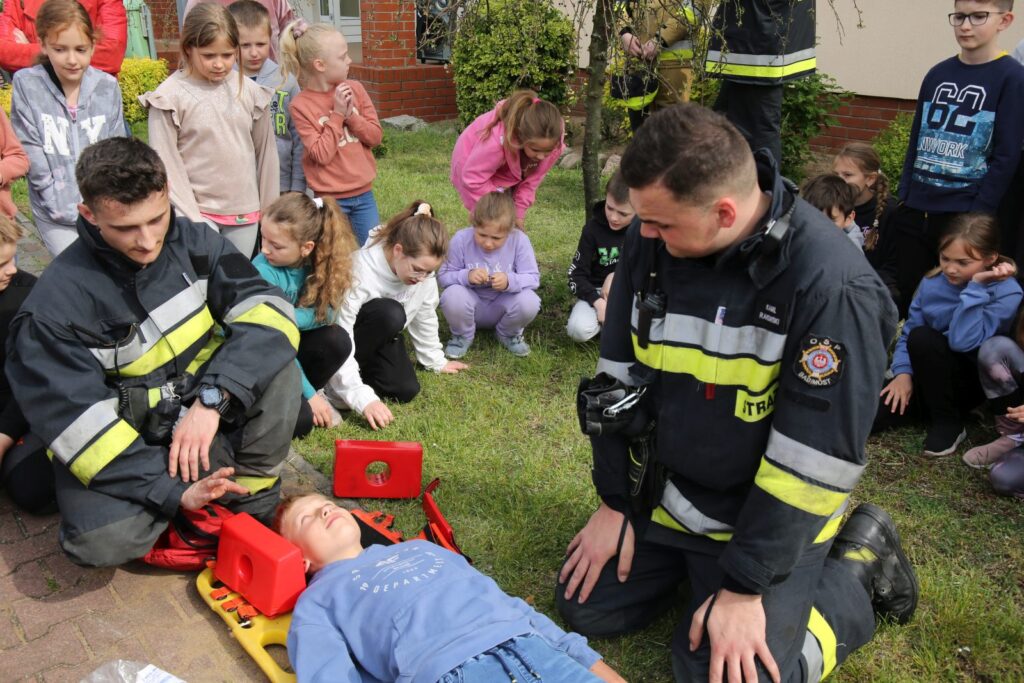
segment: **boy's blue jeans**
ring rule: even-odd
[[[363,246],[367,240],[370,230],[380,224],[380,219],[378,209],[373,191],[370,190],[362,194],[351,197],[337,199],[338,204],[349,220],[359,246]]]
[[[593,683],[601,680],[564,652],[553,647],[538,635],[523,635],[509,640],[471,659],[443,676],[437,683],[500,683],[514,680],[535,683]]]

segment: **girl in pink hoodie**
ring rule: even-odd
[[[556,106],[540,98],[531,90],[515,91],[507,100],[500,101],[493,110],[480,116],[462,132],[455,145],[451,165],[451,180],[468,211],[472,211],[480,197],[490,192],[510,192],[516,207],[516,225],[523,229],[525,213],[535,200],[536,190],[548,172],[560,157],[563,148],[564,122]]]

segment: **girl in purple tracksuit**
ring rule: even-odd
[[[531,350],[523,338],[524,328],[539,314],[540,300],[535,291],[539,285],[539,272],[532,246],[525,232],[515,228],[516,206],[509,193],[493,192],[480,198],[472,212],[472,226],[457,232],[451,241],[447,258],[438,275],[439,283],[444,289],[439,303],[453,335],[445,350],[449,358],[456,359],[464,356],[472,343],[477,327],[494,329],[499,342],[515,356],[527,356]]]

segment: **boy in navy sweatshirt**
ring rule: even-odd
[[[601,681],[625,683],[578,634],[565,632],[522,600],[508,596],[490,579],[471,567],[463,557],[426,541],[414,540],[389,546],[373,545],[363,550],[359,525],[350,513],[319,494],[286,499],[278,508],[274,527],[302,550],[308,572],[316,572],[295,607],[287,641],[289,656],[300,683],[315,681],[361,683],[363,671],[373,680],[412,683],[487,683],[504,680],[536,680],[581,683]]]
[[[949,17],[961,53],[932,67],[922,83],[899,189],[902,204],[893,217],[893,237],[898,240],[895,251],[901,313],[904,317],[917,284],[926,271],[936,265],[936,242],[954,214],[966,212],[995,213],[1014,175],[1024,135],[1024,67],[998,48],[998,35],[1013,23],[1013,0],[957,0]]]
[[[567,332],[572,341],[587,342],[598,334],[604,321],[605,307],[616,265],[625,239],[626,230],[636,214],[630,203],[628,189],[617,170],[607,183],[605,200],[594,203],[591,218],[584,226],[575,254],[568,270],[569,289],[577,299],[567,323]]]

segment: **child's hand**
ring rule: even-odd
[[[626,683],[626,680],[601,659],[590,668],[590,672],[606,683]]]
[[[1006,415],[1009,418],[1018,422],[1024,423],[1024,405],[1013,407],[1008,408]]]
[[[478,267],[470,270],[468,277],[469,284],[474,285],[483,285],[488,283],[489,275],[487,269]]]
[[[461,371],[469,369],[470,366],[461,362],[452,360],[447,362],[445,366],[441,368],[440,372],[444,374],[456,374]]]
[[[180,499],[180,507],[192,511],[198,510],[210,502],[219,498],[228,493],[236,493],[240,495],[247,495],[251,492],[241,485],[229,479],[234,473],[234,469],[229,467],[221,468],[204,478],[200,479],[187,488]]]
[[[1017,270],[1014,264],[1010,263],[1000,263],[995,265],[992,269],[976,273],[971,280],[979,284],[986,284],[1001,281],[1007,279],[1016,275]]]
[[[372,401],[363,411],[363,414],[370,426],[374,431],[384,428],[394,420],[393,414],[387,406],[380,400]]]
[[[333,415],[332,409],[329,403],[324,397],[319,394],[315,394],[308,402],[313,416],[313,422],[316,427],[327,428],[331,426]]]
[[[597,321],[601,324],[604,324],[607,303],[605,299],[599,298],[594,302],[593,306],[596,312]]]
[[[508,277],[506,273],[500,272],[495,272],[490,277],[490,283],[492,288],[496,291],[505,291],[508,287]]]
[[[601,294],[602,298],[606,300],[610,297],[610,293],[612,285],[614,278],[614,272],[608,274],[603,283],[601,289]]]
[[[12,36],[15,43],[24,44],[28,44],[29,40],[25,34],[21,29],[15,28],[12,32]]]
[[[353,97],[351,87],[343,82],[335,88],[334,95],[334,111],[346,117],[350,115],[353,107],[352,101]]]
[[[909,403],[913,390],[912,376],[907,373],[901,373],[894,378],[889,384],[884,387],[880,394],[883,398],[884,405],[889,406],[892,413],[898,412],[903,415]]]

